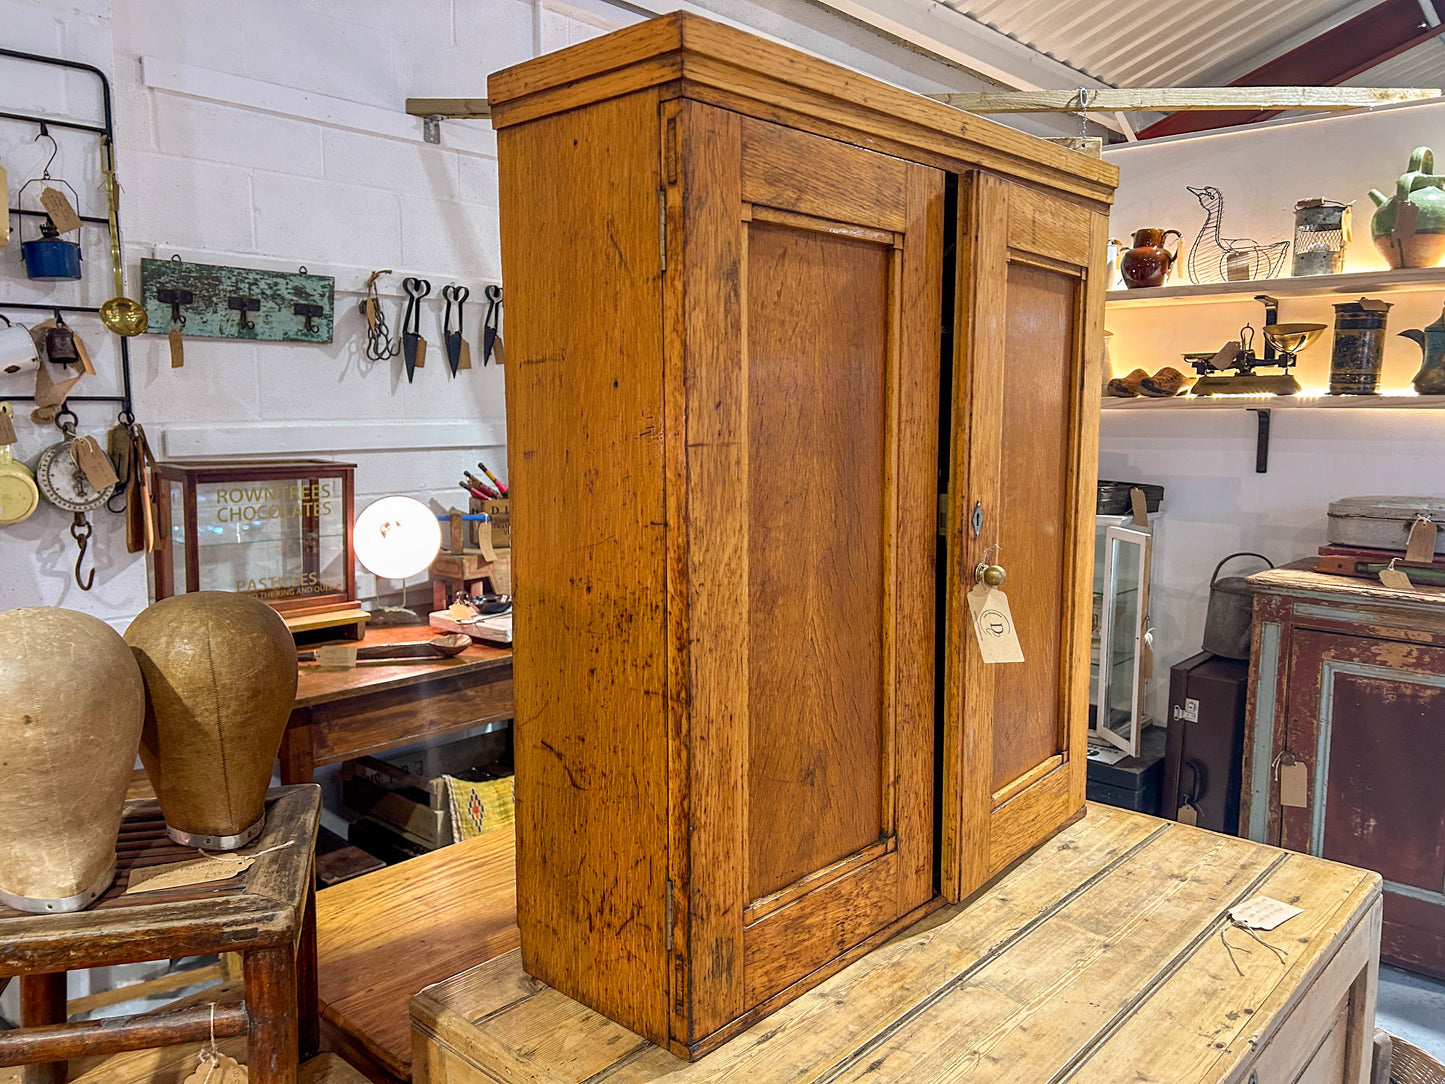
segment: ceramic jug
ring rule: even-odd
[[[109,887],[114,877],[118,831],[142,727],[144,696],[140,672],[122,637],[97,617],[60,608],[44,607],[0,611],[0,905],[31,912],[57,914],[84,909]]]
[[[298,676],[295,644],[282,618],[266,604],[246,594],[205,591],[164,598],[142,612],[124,633],[145,681],[145,723],[140,742],[140,757],[159,800],[169,836],[185,846],[235,851],[258,837],[264,825],[264,801],[281,738],[294,700]]]
[[[1417,393],[1423,395],[1445,395],[1445,309],[1440,318],[1422,329],[1412,329],[1400,332],[1400,336],[1410,339],[1422,348],[1422,366],[1412,379],[1412,385]]]
[[[1179,254],[1179,231],[1147,228],[1133,232],[1133,247],[1124,252],[1120,260],[1120,273],[1127,289],[1162,286],[1170,275],[1173,265]],[[1176,238],[1176,245],[1172,253],[1164,246],[1171,235]]]
[[[1370,190],[1369,195],[1377,208],[1371,224],[1371,234],[1376,246],[1392,268],[1436,267],[1445,254],[1445,176],[1434,175],[1433,151],[1427,147],[1418,147],[1412,152],[1408,171],[1399,177],[1395,194],[1388,199],[1378,190]]]

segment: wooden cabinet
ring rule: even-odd
[[[1445,793],[1439,785],[1439,765],[1445,761],[1445,596],[1395,591],[1368,582],[1291,570],[1256,575],[1254,668],[1251,675],[1243,818],[1253,838],[1373,870],[1384,877],[1383,958],[1410,969],[1445,976]],[[1303,773],[1303,804],[1283,805],[1282,772]]]
[[[674,14],[496,74],[489,87],[498,142],[509,364],[506,373],[517,629],[515,657],[519,927],[526,970],[652,1040],[694,1057],[815,984],[930,907],[966,895],[1083,811],[1093,488],[1105,225],[1114,169],[706,20]],[[1009,569],[1008,596],[1027,662],[984,666],[971,635],[966,595],[985,556]]]

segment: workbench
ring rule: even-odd
[[[557,1084],[690,1084],[873,1081],[886,1084],[1087,1082],[1091,1084],[1364,1083],[1370,1076],[1381,916],[1381,881],[1374,873],[1091,802],[1086,817],[1063,830],[966,903],[939,910],[694,1063],[687,1063],[523,973],[517,950],[424,989],[411,1001],[415,1082],[429,1084],[533,1080]],[[1259,940],[1228,922],[1225,911],[1261,893],[1304,909]]]
[[[314,768],[509,719],[512,715],[512,649],[476,643],[456,657],[399,663],[364,664],[348,669],[322,667],[315,663],[300,663],[296,698],[280,748],[280,775],[283,783],[313,782]],[[403,626],[368,630],[358,647],[426,640],[439,633],[427,626]]]

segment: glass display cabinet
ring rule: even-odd
[[[1141,731],[1150,724],[1148,689],[1152,668],[1149,621],[1151,569],[1157,540],[1158,513],[1150,513],[1147,527],[1137,526],[1131,516],[1106,515],[1097,517],[1096,528],[1093,635],[1091,657],[1090,740],[1124,750],[1129,756],[1138,756]]]
[[[357,605],[353,541],[355,464],[314,460],[261,460],[246,462],[203,461],[158,463],[154,470],[158,545],[153,562],[155,598],[202,590],[229,591],[251,594],[277,609],[294,633],[325,629],[333,633],[351,625],[359,637],[367,616]]]

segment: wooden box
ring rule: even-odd
[[[675,13],[494,74],[488,88],[498,140],[503,268],[508,294],[507,406],[517,629],[515,660],[519,928],[527,971],[655,1042],[694,1057],[815,984],[943,900],[960,900],[1082,812],[1104,253],[1115,168],[693,15]],[[984,665],[966,599],[983,561],[1002,563],[1025,663]]]
[[[1256,593],[1240,820],[1252,839],[1373,869],[1384,877],[1383,959],[1409,969],[1445,978],[1445,791],[1440,784],[1440,765],[1445,758],[1445,589],[1396,590],[1367,580],[1317,574],[1295,566],[1249,577]],[[1303,775],[1303,805],[1281,787],[1293,772]]]

